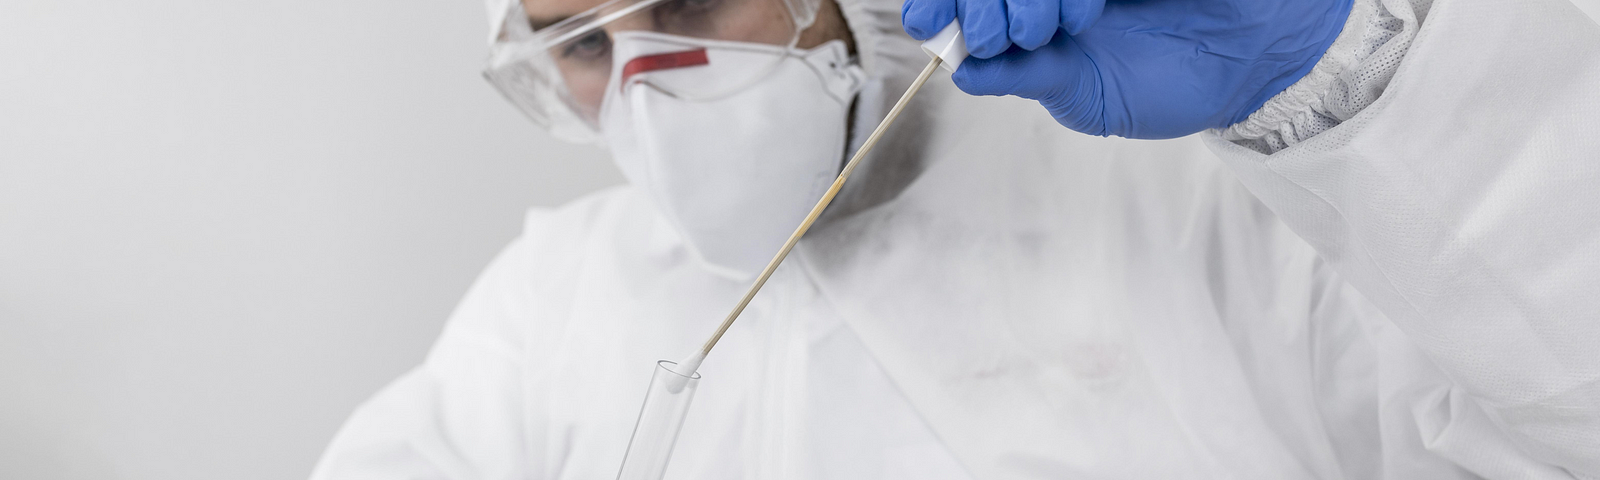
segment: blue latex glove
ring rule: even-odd
[[[901,14],[906,33],[920,40],[931,37],[958,16],[971,55],[952,76],[957,86],[972,95],[1014,95],[1039,101],[1064,126],[1083,133],[1138,138],[1171,138],[1238,123],[1310,70],[1341,31],[1352,0],[907,0]]]

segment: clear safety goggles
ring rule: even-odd
[[[484,72],[486,78],[512,103],[537,124],[558,137],[577,142],[597,142],[600,105],[614,77],[612,70],[620,67],[626,74],[636,70],[689,67],[707,62],[704,50],[688,49],[617,61],[612,54],[612,40],[623,31],[651,32],[695,39],[762,44],[792,50],[802,31],[813,22],[819,0],[610,0],[574,14],[562,13],[562,7],[584,7],[584,0],[529,0],[526,8],[520,0],[510,0]],[[744,69],[738,79],[651,86],[665,93],[690,100],[716,98],[731,94],[759,80],[771,68]],[[784,57],[772,56],[773,68]]]

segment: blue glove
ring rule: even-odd
[[[1209,128],[1223,128],[1243,120],[1269,99],[1308,73],[1341,31],[1352,2],[1348,0],[906,0],[901,14],[905,32],[920,40],[927,39],[958,17],[971,55],[951,77],[959,88],[972,95],[1014,95],[1039,101],[1063,126],[1083,133],[1147,139],[1180,137]]]

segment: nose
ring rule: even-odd
[[[625,31],[655,30],[654,25],[653,17],[650,13],[651,8],[645,8],[642,10],[633,12],[623,17],[607,23],[603,27],[607,33],[613,35],[618,32]],[[619,11],[629,8],[640,2],[625,2],[621,5],[617,6],[616,10]]]

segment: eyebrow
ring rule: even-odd
[[[532,30],[536,32],[552,25],[570,18],[570,15],[566,16],[551,17],[537,18],[530,15],[527,19]]]

